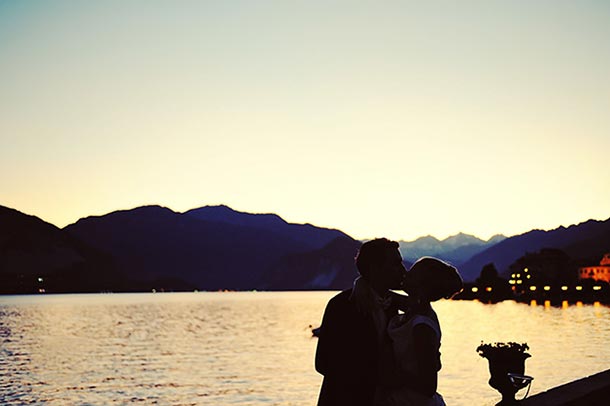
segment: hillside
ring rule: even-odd
[[[101,216],[83,219],[65,228],[68,233],[100,249],[110,253],[115,259],[118,267],[134,279],[145,281],[157,289],[173,289],[176,283],[202,290],[233,289],[237,290],[250,289],[260,285],[263,274],[286,255],[303,253],[320,248],[325,241],[331,241],[338,237],[347,237],[341,232],[304,225],[289,224],[276,215],[252,215],[231,210],[225,206],[196,209],[182,214],[160,206],[146,206],[130,210],[120,211]]]
[[[565,228],[561,227],[550,231],[534,230],[506,239],[478,254],[465,263],[461,265],[460,270],[465,280],[470,281],[476,279],[485,264],[494,263],[500,273],[505,273],[511,264],[526,253],[539,251],[544,248],[554,248],[564,250],[574,260],[584,259],[594,264],[606,252],[610,252],[610,219],[603,221],[591,220]]]
[[[354,259],[361,243],[349,237],[338,237],[322,248],[308,252],[286,255],[273,265],[263,278],[259,289],[272,290],[300,290],[333,289],[341,290],[350,287],[357,274]]]
[[[297,224],[289,223],[276,214],[255,214],[236,211],[225,205],[218,206],[206,206],[185,212],[184,215],[191,216],[201,220],[216,222],[265,230],[301,243],[311,249],[321,248],[335,239],[341,237],[349,237],[340,230],[322,228],[314,226],[310,224]]]
[[[27,215],[11,208],[0,206],[0,276],[0,293],[34,293],[42,289],[47,292],[84,292],[108,290],[122,290],[125,286],[125,280],[116,270],[110,256],[86,244],[53,225],[33,216]]]
[[[43,289],[48,292],[93,292],[107,290],[117,291],[251,289],[289,290],[314,289],[342,289],[350,286],[356,274],[354,259],[360,243],[339,230],[322,228],[307,224],[291,224],[274,214],[255,214],[239,212],[225,206],[207,206],[181,213],[159,206],[145,206],[82,219],[62,230],[36,217],[0,205],[0,293],[30,293]],[[548,231],[536,230],[509,238],[498,235],[487,241],[461,233],[441,241],[429,235],[410,242],[402,241],[400,247],[405,262],[411,263],[421,256],[432,255],[457,265],[466,281],[474,281],[485,264],[494,263],[500,273],[506,272],[509,266],[527,252],[536,252],[544,248],[562,249],[577,263],[595,264],[605,252],[610,252],[610,219],[603,221],[591,220],[580,224]]]

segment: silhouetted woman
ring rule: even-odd
[[[395,371],[393,381],[388,385],[379,389],[376,400],[376,406],[445,406],[442,396],[436,392],[438,372],[441,368],[440,354],[441,330],[437,316],[430,303],[443,298],[449,298],[463,289],[463,282],[456,269],[443,261],[429,257],[419,259],[411,268],[404,279],[404,290],[409,296],[396,299],[403,302],[401,307],[406,312],[391,319],[388,326],[388,332],[391,337]]]

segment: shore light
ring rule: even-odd
[[[524,272],[526,273],[530,270],[528,268],[524,268]]]
[[[582,286],[576,286],[576,290],[580,291],[584,288]]]
[[[516,283],[515,280],[511,279],[510,281],[509,279],[509,284],[514,285]]]
[[[493,291],[492,290],[492,287],[486,287],[486,291],[489,292]]]
[[[597,290],[601,290],[602,287],[600,286],[594,286],[593,289],[594,290],[599,291]]]
[[[530,279],[531,277],[532,276],[528,274],[527,277],[527,279]]]
[[[474,293],[478,292],[478,288],[477,287],[473,287],[472,286],[471,291]]]
[[[522,284],[523,281],[521,280],[517,280],[517,284]]]
[[[563,291],[567,291],[568,289],[568,287],[566,286],[562,286],[561,289]]]
[[[535,291],[537,289],[536,286],[530,286],[530,290],[533,291]]]
[[[550,289],[550,286],[544,286],[544,290],[546,291],[550,291],[551,287]]]

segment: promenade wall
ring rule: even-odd
[[[532,396],[520,402],[518,402],[519,406],[604,406],[610,405],[610,369],[551,389],[546,391]]]

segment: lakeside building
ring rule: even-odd
[[[466,283],[463,291],[453,298],[459,300],[477,300],[487,303],[493,303],[507,299],[525,303],[542,303],[546,306],[566,306],[572,303],[601,303],[610,304],[610,252],[604,255],[599,265],[595,266],[582,267],[585,262],[581,259],[573,260],[564,251],[557,249],[545,248],[537,252],[530,252],[519,258],[509,267],[509,280],[500,277],[493,263],[484,266],[479,277],[474,283]]]
[[[509,269],[510,273],[510,278],[509,282],[513,287],[513,291],[518,293],[531,290],[531,287],[542,286],[557,286],[574,284],[578,280],[576,268],[567,254],[560,249],[544,248],[538,252],[532,253],[527,253],[512,264]]]
[[[592,279],[596,281],[601,281],[610,283],[610,253],[606,253],[601,260],[599,265],[593,266],[583,267],[579,268],[579,279],[582,280],[588,279]]]

